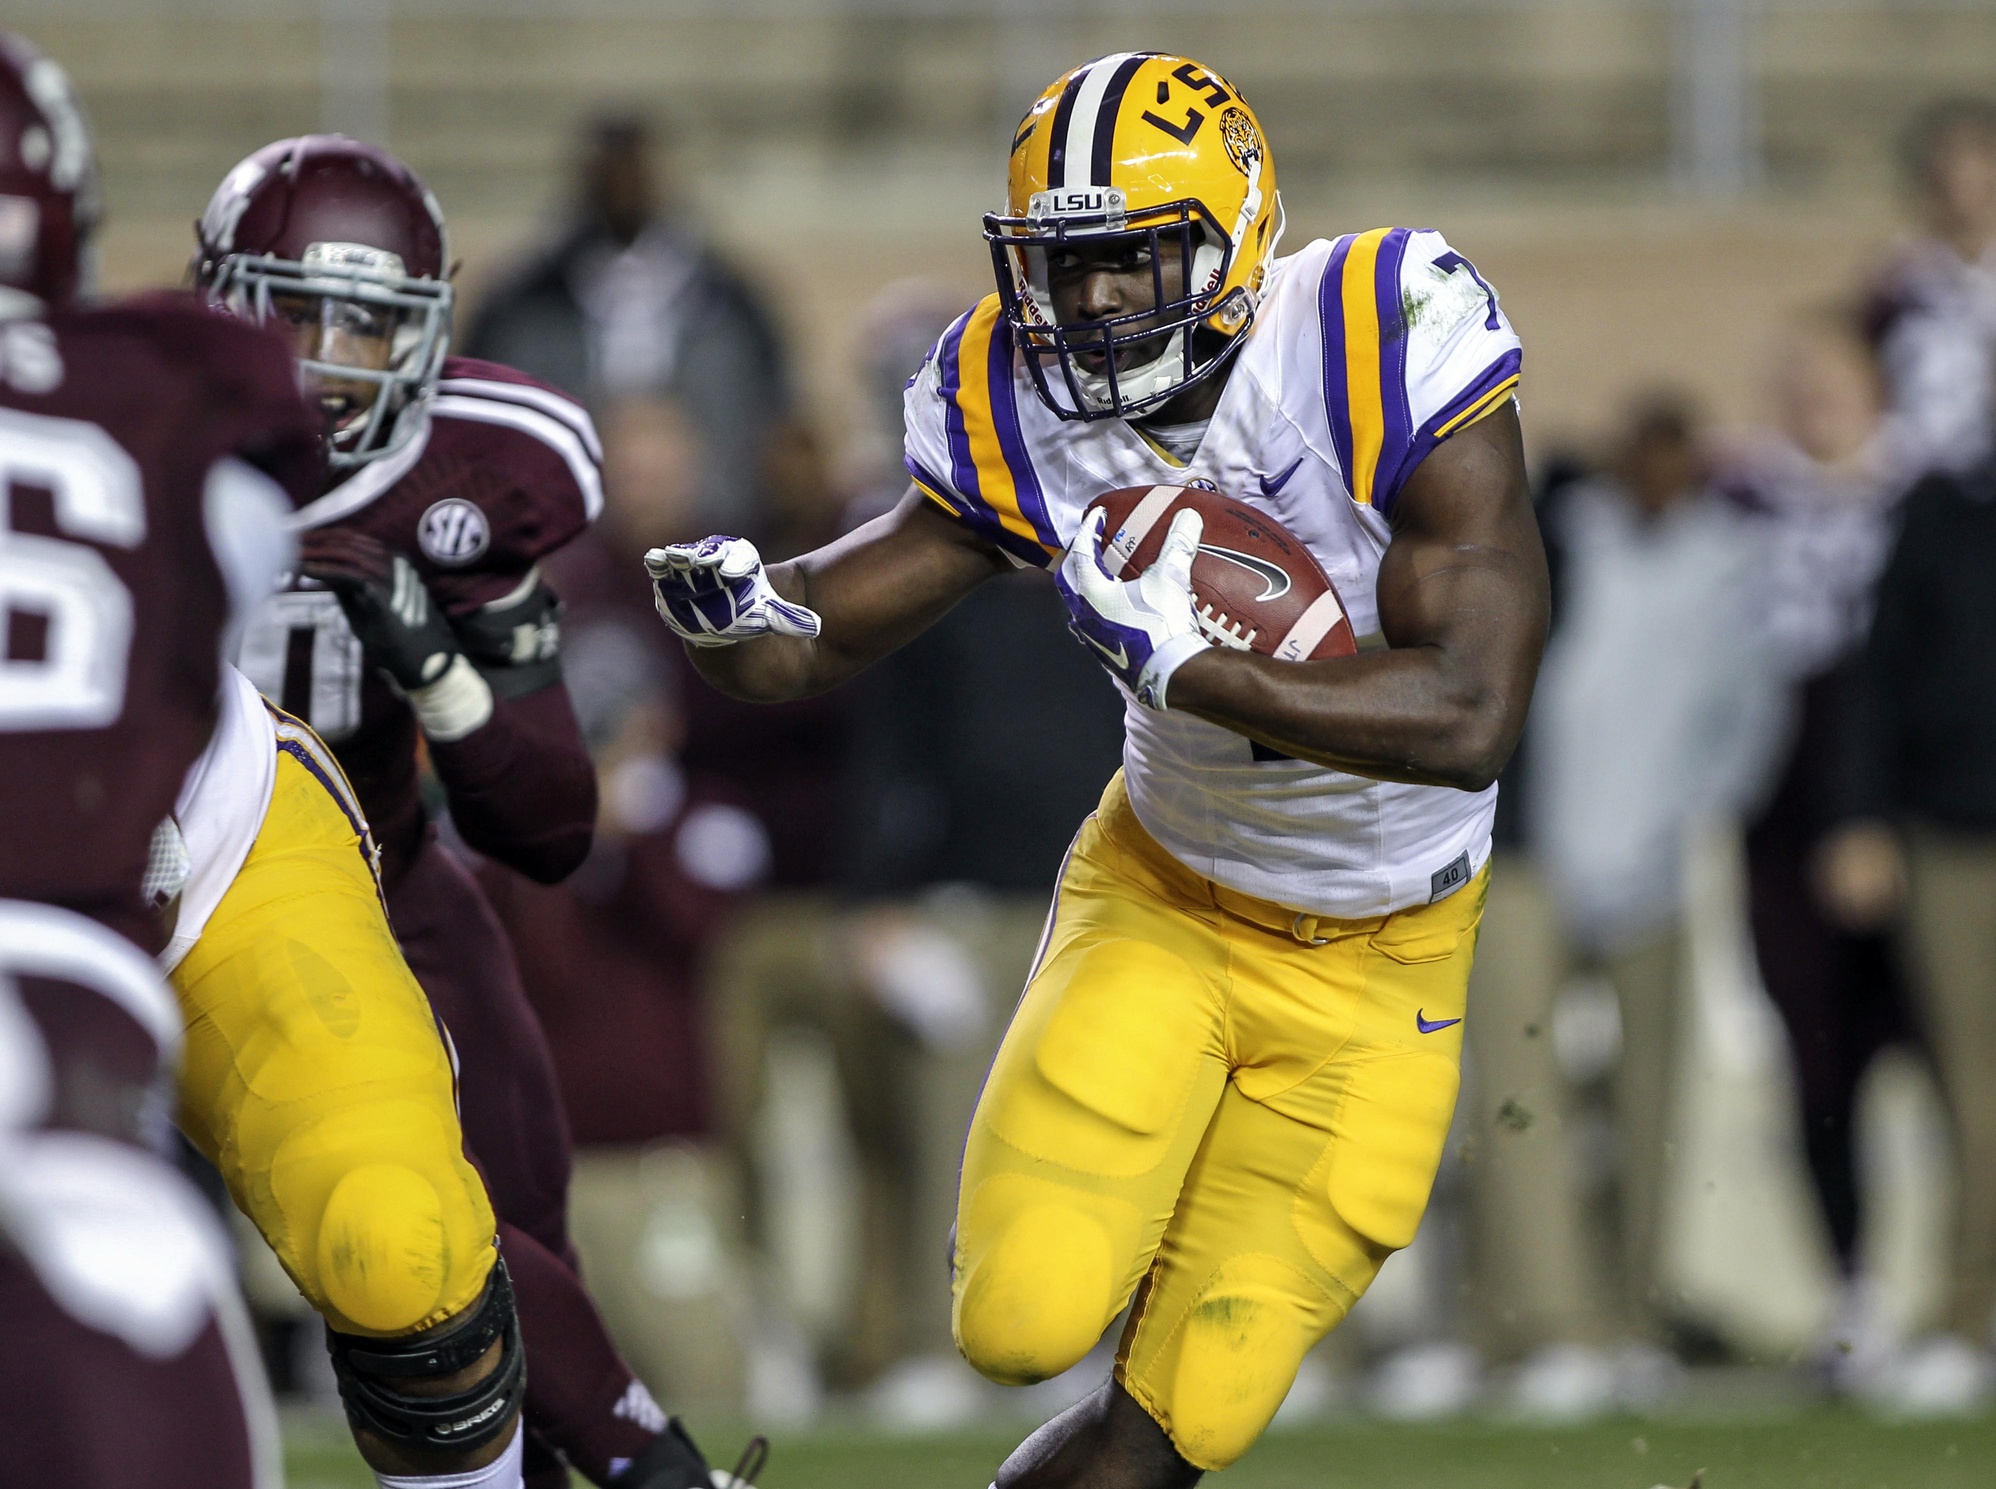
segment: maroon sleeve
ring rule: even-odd
[[[555,884],[574,871],[589,851],[598,806],[595,773],[565,688],[557,683],[511,699],[495,692],[492,718],[459,741],[429,744],[432,762],[447,791],[453,823],[468,846],[540,883]]]

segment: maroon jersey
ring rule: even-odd
[[[278,553],[285,502],[270,500],[270,484],[229,457],[274,477],[294,505],[310,497],[319,482],[318,420],[300,399],[288,351],[263,330],[215,315],[180,296],[156,296],[109,307],[55,311],[42,318],[0,322],[0,838],[0,896],[62,905],[102,919],[151,949],[157,937],[139,897],[151,839],[215,725],[221,638],[231,610],[230,588],[251,583],[260,503],[266,585]]]
[[[601,510],[600,448],[587,413],[570,398],[507,367],[463,358],[449,358],[423,428],[401,449],[363,467],[299,513],[299,527],[350,526],[408,558],[494,690],[494,717],[462,740],[428,747],[461,833],[481,851],[542,878],[562,876],[585,854],[594,813],[593,773],[558,678],[553,602],[536,580],[538,562],[584,529]],[[267,697],[307,721],[331,744],[355,786],[381,846],[384,877],[392,887],[420,847],[426,819],[419,793],[417,722],[407,702],[367,660],[333,592],[301,577],[265,603],[246,631],[239,664]]]

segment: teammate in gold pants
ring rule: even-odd
[[[429,1006],[395,943],[374,881],[369,840],[324,747],[300,739],[279,742],[274,793],[254,848],[198,941],[171,976],[189,1029],[180,1121],[184,1131],[213,1162],[305,1296],[336,1330],[359,1335],[399,1334],[436,1325],[475,1301],[493,1264],[495,1221],[480,1179],[463,1156],[449,1056]]]
[[[1482,875],[1440,902],[1368,920],[1319,920],[1215,886],[1172,858],[1139,825],[1117,775],[1068,856],[1043,951],[977,1108],[964,1160],[955,1260],[955,1326],[961,1350],[982,1373],[1013,1384],[1045,1379],[1076,1364],[1135,1294],[1117,1359],[1117,1379],[1197,1468],[1222,1469],[1247,1451],[1283,1401],[1302,1356],[1344,1316],[1391,1252],[1410,1243],[1427,1202],[1457,1094],[1464,999],[1486,881]]]
[[[191,948],[170,974],[187,1027],[179,1121],[331,1329],[335,1366],[364,1454],[377,1469],[419,1476],[482,1466],[479,1460],[514,1458],[523,1366],[509,1287],[495,1250],[495,1219],[480,1177],[464,1157],[450,1054],[439,1025],[393,938],[377,885],[372,838],[332,754],[304,724],[276,715],[274,787],[252,848]]]

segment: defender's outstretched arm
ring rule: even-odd
[[[1452,436],[1429,454],[1401,491],[1392,515],[1393,535],[1377,577],[1377,603],[1387,649],[1331,660],[1297,663],[1213,648],[1183,663],[1170,682],[1169,703],[1296,757],[1370,777],[1479,790],[1496,779],[1522,731],[1549,622],[1549,587],[1543,546],[1530,499],[1517,414],[1508,406]]]
[[[986,580],[1008,570],[1008,561],[912,488],[893,510],[808,555],[763,569],[749,544],[727,545],[754,562],[750,571],[709,542],[654,551],[646,557],[667,623],[688,642],[691,659],[708,682],[731,696],[755,702],[780,702],[826,691],[915,637]]]

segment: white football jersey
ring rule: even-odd
[[[1338,588],[1361,648],[1382,646],[1375,589],[1393,502],[1412,470],[1444,438],[1505,404],[1518,386],[1521,346],[1488,284],[1438,233],[1394,228],[1317,241],[1274,264],[1254,323],[1198,450],[1183,463],[1129,421],[1062,421],[1040,401],[993,294],[951,326],[909,384],[905,401],[907,466],[921,491],[1023,564],[1054,566],[1092,500],[1110,489],[1159,484],[1208,486],[1267,511],[1304,542]],[[1487,859],[1496,788],[1476,793],[1372,780],[1280,756],[1228,730],[1185,714],[1149,710],[1127,700],[1125,759],[1128,794],[1143,825],[1182,863],[1222,885],[1314,914],[1351,919],[1439,899],[1467,882]]]

